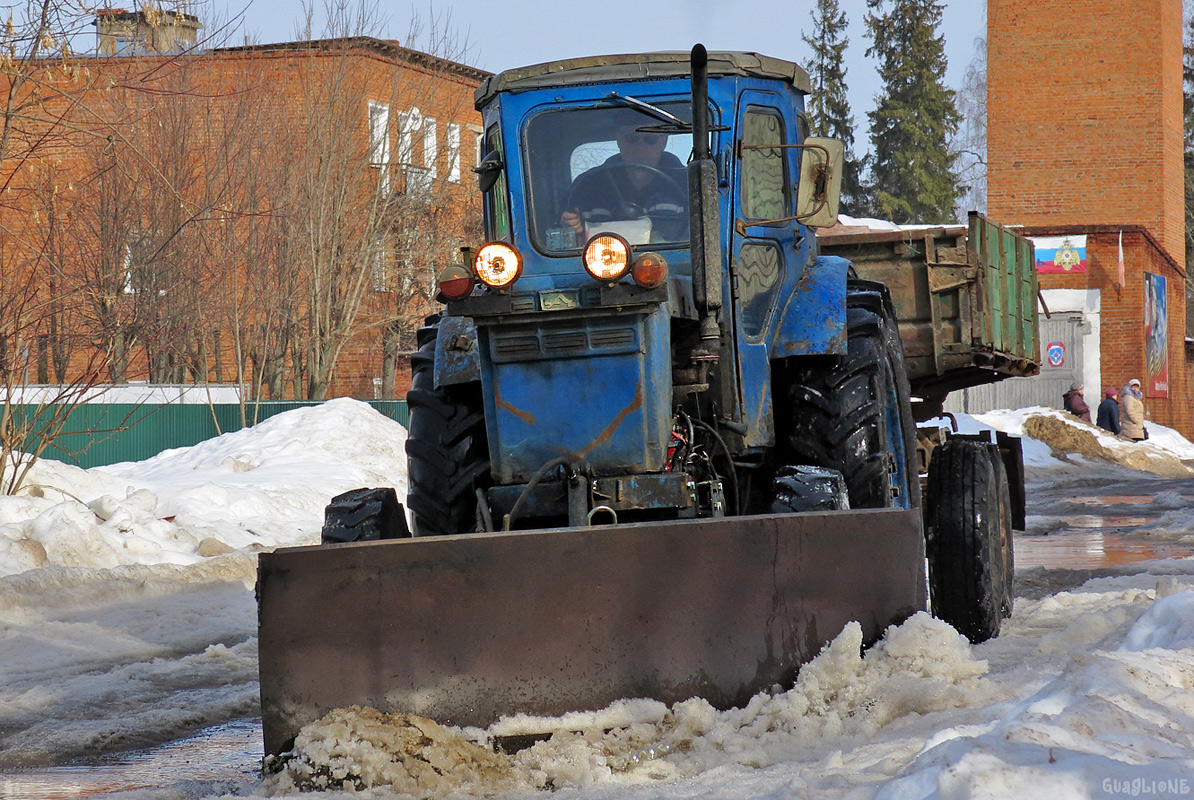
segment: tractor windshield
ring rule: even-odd
[[[531,229],[536,245],[547,252],[577,250],[596,232],[613,232],[621,235],[634,245],[680,245],[688,242],[688,210],[686,165],[692,148],[692,134],[668,132],[668,125],[637,109],[619,106],[612,107],[556,109],[536,114],[525,129],[525,153]],[[691,118],[689,102],[658,103],[660,108],[687,122]]]

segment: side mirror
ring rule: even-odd
[[[491,190],[497,181],[504,167],[504,163],[499,152],[495,150],[488,153],[482,160],[480,165],[474,168],[474,172],[478,175],[478,189],[484,194]]]
[[[811,137],[806,139],[802,147],[800,176],[797,197],[796,219],[811,227],[830,227],[836,223],[838,214],[844,153],[844,145],[836,140],[819,137]]]

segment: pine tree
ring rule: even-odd
[[[840,10],[838,0],[818,0],[814,14],[812,35],[802,32],[802,39],[811,49],[811,57],[808,66],[813,92],[808,101],[808,114],[813,135],[831,137],[842,142],[845,148],[840,206],[842,213],[858,216],[868,211],[862,189],[860,162],[854,154],[854,121],[847,98],[846,69],[843,57],[849,42],[845,35],[847,20],[845,13]]]
[[[872,147],[871,188],[878,212],[898,223],[941,223],[953,221],[954,203],[960,191],[948,144],[960,123],[953,90],[943,84],[946,67],[943,36],[938,32],[942,17],[941,0],[867,0],[866,28],[872,43],[866,54],[877,59],[882,88],[875,111],[868,112]]]

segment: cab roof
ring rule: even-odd
[[[687,77],[690,73],[690,53],[685,51],[661,52],[583,57],[549,62],[507,70],[485,78],[475,91],[475,106],[481,110],[497,93],[524,91],[541,88],[662,78]],[[795,63],[751,52],[731,51],[713,51],[708,53],[708,73],[710,77],[721,76],[759,77],[785,80],[797,90],[806,94],[812,92],[808,72]]]

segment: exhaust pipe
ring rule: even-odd
[[[704,46],[698,43],[691,50],[692,123],[693,127],[694,157],[688,166],[691,251],[695,294],[700,320],[701,337],[705,342],[717,343],[721,337],[715,317],[722,306],[721,255],[720,243],[717,186],[717,169],[710,152],[709,135],[707,53]],[[712,350],[716,353],[718,347],[714,343]]]

